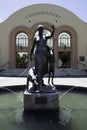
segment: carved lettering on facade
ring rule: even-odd
[[[57,18],[61,18],[62,17],[58,14],[57,14],[54,12],[41,11],[36,11],[38,12],[34,12],[30,14],[26,15],[26,19],[28,19],[32,17],[43,15],[52,16]]]

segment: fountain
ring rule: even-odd
[[[37,60],[41,60],[41,59],[45,60],[45,64],[47,61],[44,57],[40,59],[40,57],[38,57],[38,53],[36,53],[36,62],[35,67],[31,67],[29,74],[27,78],[27,85],[23,87],[23,86],[18,86],[17,84],[17,89],[13,90],[14,86],[10,87],[1,87],[0,90],[0,129],[3,130],[8,130],[6,129],[13,130],[40,130],[45,130],[43,129],[51,130],[55,129],[56,130],[80,130],[87,129],[87,120],[86,122],[87,116],[87,92],[85,91],[80,91],[80,88],[76,89],[78,87],[74,86],[66,86],[60,88],[60,86],[48,85],[50,84],[47,85],[44,83],[43,78],[44,73],[42,73],[42,70],[44,70],[43,72],[47,73],[47,72],[46,68],[48,67],[42,69],[37,67],[41,67],[42,66],[37,66],[38,61]],[[52,69],[52,76],[55,76],[54,75],[53,68],[51,69],[50,67],[50,72]],[[51,110],[55,110],[55,109],[59,111],[48,111]],[[35,72],[31,74],[30,72],[33,72],[35,69]],[[48,110],[46,111],[38,111],[40,110]],[[52,78],[52,85],[53,83],[53,77]],[[67,91],[66,88],[70,88]],[[31,110],[36,110],[34,111],[29,111]],[[33,47],[32,51],[35,48]],[[32,57],[30,57],[31,59],[32,61]],[[53,54],[52,51],[51,54]],[[22,89],[18,89],[21,88],[22,87]],[[40,64],[42,63],[41,61]]]

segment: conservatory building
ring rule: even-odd
[[[6,20],[4,22],[0,23],[0,68],[6,68],[4,69],[13,68],[24,68],[28,66],[31,61],[30,62],[30,57],[29,57],[33,42],[34,38],[38,36],[37,26],[39,25],[43,25],[44,27],[44,34],[42,35],[48,36],[51,34],[52,28],[50,27],[53,23],[55,25],[55,29],[54,36],[50,39],[47,41],[47,45],[54,48],[55,56],[55,67],[70,68],[75,68],[86,69],[87,65],[87,23],[84,22],[74,14],[68,10],[62,7],[54,5],[48,4],[35,4],[37,5],[32,5],[24,8],[16,12],[12,15]],[[33,60],[33,65],[34,63],[34,57],[35,51],[34,49]]]

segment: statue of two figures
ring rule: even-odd
[[[51,38],[52,37],[53,37],[55,29],[54,25],[51,25],[51,29],[52,29],[51,35],[47,36],[45,36],[43,35],[44,29],[43,25],[39,25],[37,29],[38,29],[38,36],[35,38],[34,39],[30,55],[30,59],[31,61],[33,60],[32,56],[35,48],[36,48],[35,53],[35,67],[33,67],[29,68],[27,79],[27,89],[32,88],[33,86],[33,90],[38,90],[40,92],[43,90],[44,86],[47,86],[44,84],[43,77],[45,74],[49,74],[48,83],[49,85],[50,81],[51,73],[52,75],[52,83],[53,85],[54,71],[54,67],[55,59],[54,52],[53,48],[48,46],[47,44],[47,40]]]

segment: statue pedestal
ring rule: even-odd
[[[58,110],[59,108],[59,96],[58,92],[56,88],[52,86],[43,86],[43,88],[41,92],[40,92],[37,90],[35,90],[32,88],[29,90],[26,89],[24,93],[24,111],[33,110]]]

